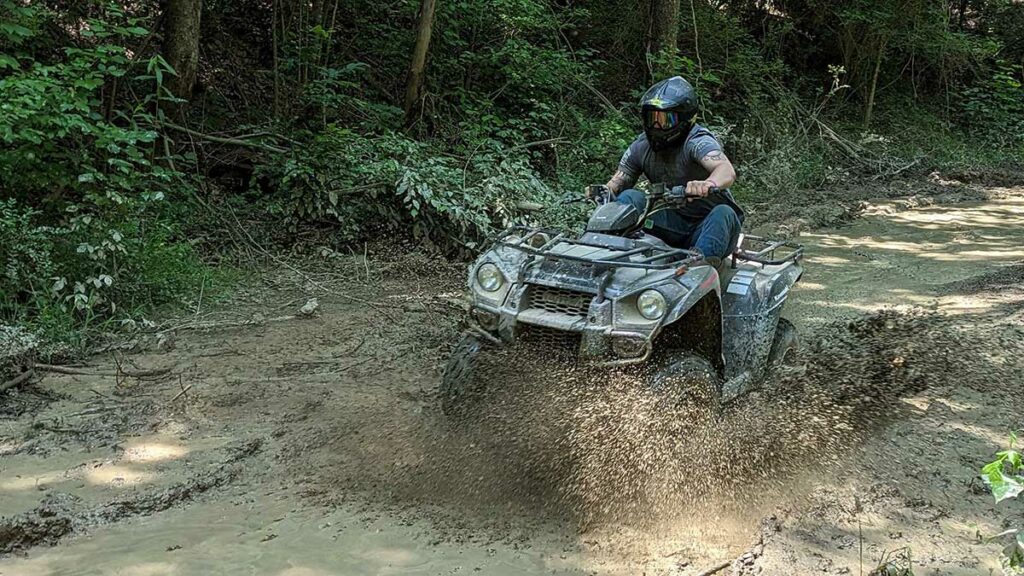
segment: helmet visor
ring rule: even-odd
[[[645,128],[652,129],[658,129],[667,130],[679,126],[682,122],[681,116],[678,112],[658,110],[643,110],[643,120]]]

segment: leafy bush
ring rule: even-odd
[[[97,322],[144,310],[181,295],[192,276],[179,274],[182,266],[198,267],[189,246],[179,241],[166,199],[188,184],[182,174],[157,162],[158,133],[152,128],[160,87],[160,75],[168,70],[159,57],[148,62],[148,74],[131,75],[146,62],[133,61],[127,46],[150,34],[138,19],[130,18],[114,5],[107,9],[103,18],[84,20],[79,44],[65,49],[62,58],[46,63],[25,49],[49,14],[36,6],[4,1],[0,3],[0,68],[7,68],[0,84],[0,250],[4,265],[0,286],[0,317],[34,323],[58,335],[69,336],[75,331],[86,331]],[[118,84],[131,87],[143,96],[118,107],[112,105]]]
[[[279,181],[283,200],[283,213],[295,227],[302,221],[332,222],[340,226],[340,241],[356,241],[376,232],[398,233],[431,240],[440,245],[472,248],[476,242],[503,227],[523,219],[520,202],[552,203],[557,195],[535,175],[524,157],[499,148],[479,152],[467,159],[448,157],[428,145],[392,132],[370,138],[345,129],[331,128],[319,136],[301,153],[266,173]]]
[[[1005,147],[1011,145],[1024,143],[1024,87],[1021,80],[1024,76],[1024,67],[1000,61],[991,76],[964,91],[962,106],[966,128],[973,133],[993,139],[997,147]]]

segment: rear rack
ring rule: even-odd
[[[803,257],[804,249],[802,245],[782,240],[774,240],[757,236],[743,236],[739,245],[732,255],[732,265],[735,269],[738,259],[762,265],[779,265],[791,262],[796,263]],[[776,251],[789,250],[780,257],[776,257]]]
[[[652,245],[637,246],[622,250],[613,257],[605,259],[594,259],[578,256],[551,253],[552,248],[560,244],[598,248],[612,251],[619,250],[615,247],[566,238],[565,233],[554,229],[537,229],[524,226],[515,226],[507,229],[499,235],[492,245],[514,249],[539,257],[543,260],[566,261],[588,264],[604,269],[627,268],[658,271],[672,269],[697,263],[703,259],[699,253],[684,249],[672,248],[664,248]],[[548,239],[539,247],[532,246],[528,242],[542,233]],[[513,242],[504,239],[517,232],[527,232],[524,236]],[[648,252],[652,254],[633,262],[630,257]]]

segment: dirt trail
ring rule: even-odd
[[[909,545],[919,574],[982,574],[996,569],[998,545],[979,543],[977,535],[1000,532],[1002,517],[1019,526],[1024,519],[1012,504],[995,509],[975,478],[979,465],[1022,423],[1019,394],[1024,273],[1012,266],[1024,259],[1024,190],[1003,189],[990,201],[929,207],[875,205],[846,227],[803,232],[808,249],[807,272],[787,310],[808,336],[804,367],[785,377],[786,402],[755,398],[733,416],[743,452],[698,466],[745,461],[724,471],[743,471],[716,484],[735,488],[734,499],[712,490],[701,504],[671,493],[644,519],[583,521],[576,496],[565,489],[567,458],[544,446],[552,432],[499,425],[481,437],[454,434],[440,417],[434,396],[440,366],[458,328],[462,267],[413,258],[344,259],[314,279],[278,278],[238,295],[229,307],[180,323],[273,318],[294,313],[312,295],[320,296],[317,316],[220,329],[178,331],[155,348],[125,356],[130,366],[173,369],[164,377],[146,380],[52,374],[35,386],[0,396],[0,553],[0,574],[275,574],[692,574],[739,556],[732,573],[797,574],[856,574],[863,558],[866,573],[884,552]],[[816,405],[818,386],[866,381],[909,386],[858,411]],[[845,327],[846,322],[893,307],[903,310]],[[90,363],[105,370],[114,368],[109,354]],[[705,468],[678,473],[701,478]]]

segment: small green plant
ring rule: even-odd
[[[1015,433],[1011,433],[1009,449],[996,453],[996,459],[986,465],[982,469],[982,480],[990,490],[997,504],[1005,500],[1017,498],[1024,490],[1024,466],[1021,453],[1014,449],[1018,438]],[[1018,569],[1024,566],[1024,531],[1018,528],[1013,528],[1005,531],[991,538],[991,540],[1010,540],[1002,552],[1005,561],[1010,568]]]

